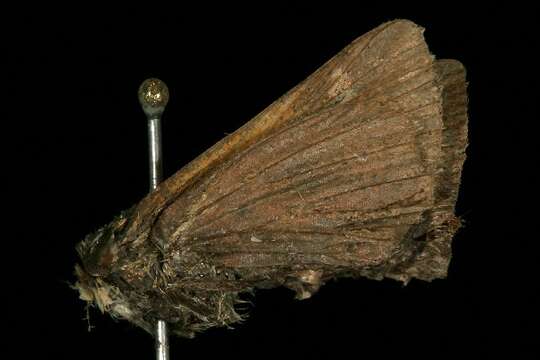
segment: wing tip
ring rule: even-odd
[[[380,26],[391,26],[400,27],[406,29],[416,30],[421,32],[422,33],[424,32],[425,28],[411,20],[402,18],[398,18],[386,22]]]

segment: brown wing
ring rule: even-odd
[[[217,267],[234,269],[250,284],[265,279],[280,266],[286,271],[309,269],[335,276],[336,269],[378,278],[386,275],[407,281],[410,274],[430,278],[443,273],[398,269],[411,264],[433,236],[425,237],[434,230],[433,210],[438,206],[437,194],[439,174],[445,171],[445,157],[443,149],[443,108],[440,77],[422,35],[422,29],[409,21],[395,21],[384,25],[358,39],[263,114],[272,125],[251,142],[252,134],[241,129],[236,133],[247,144],[215,166],[210,167],[176,197],[160,215],[154,230],[155,241],[161,242],[173,269],[185,266],[185,259],[205,259]],[[452,192],[458,184],[451,183]]]
[[[134,217],[130,219],[126,235],[128,242],[144,233],[155,220],[156,216],[191,184],[219,164],[274,133],[319,111],[326,110],[356,98],[363,104],[373,101],[383,101],[393,94],[385,94],[390,88],[391,83],[385,81],[393,76],[395,81],[398,73],[406,74],[414,68],[431,67],[432,60],[422,36],[423,29],[409,21],[399,20],[384,24],[360,37],[335,56],[304,81],[296,86],[243,126],[210,148],[161,184],[158,190],[145,198],[137,205]],[[422,71],[409,83],[413,85],[423,81],[429,81],[429,76]],[[393,93],[408,90],[404,88],[394,89]]]

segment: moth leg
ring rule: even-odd
[[[286,287],[296,292],[295,299],[303,300],[311,297],[320,287],[323,283],[322,280],[323,270],[302,270],[300,271],[296,271],[289,275],[284,285]]]

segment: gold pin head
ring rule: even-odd
[[[139,101],[147,117],[160,116],[168,102],[169,98],[169,93],[168,88],[164,82],[156,78],[148,78],[139,86],[138,95]]]

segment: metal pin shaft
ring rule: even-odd
[[[150,183],[150,192],[154,191],[157,187],[162,178],[162,160],[161,137],[161,116],[168,101],[169,95],[167,87],[160,79],[151,78],[144,81],[139,88],[139,100],[148,120],[149,165]],[[169,350],[167,324],[164,320],[158,320],[156,324],[155,333],[155,347],[157,360],[169,360]]]
[[[162,160],[161,137],[161,117],[153,117],[148,119],[148,132],[149,154],[149,163],[150,187],[151,191],[156,189],[158,184],[162,179]]]

